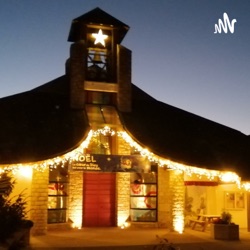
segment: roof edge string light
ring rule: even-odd
[[[14,174],[21,168],[26,167],[30,167],[35,170],[40,171],[44,171],[47,167],[56,168],[60,165],[60,166],[64,167],[65,163],[74,159],[76,155],[77,155],[81,152],[86,148],[87,148],[91,139],[93,135],[93,131],[91,130],[90,130],[86,138],[80,145],[80,146],[73,150],[63,155],[42,161],[26,163],[10,164],[0,165],[0,175],[5,172],[11,172]]]
[[[250,191],[250,183],[246,182],[242,185],[240,178],[236,173],[232,172],[221,171],[213,170],[186,165],[169,160],[159,156],[153,153],[148,149],[143,147],[128,135],[127,131],[120,131],[116,132],[108,126],[103,127],[103,128],[95,130],[90,130],[85,140],[81,143],[79,147],[63,155],[53,158],[46,160],[33,163],[14,164],[4,165],[0,166],[0,175],[4,172],[8,172],[10,171],[14,173],[19,169],[25,166],[29,166],[38,171],[42,171],[48,167],[56,168],[59,165],[63,166],[67,163],[75,159],[77,155],[81,154],[88,146],[92,137],[95,137],[101,135],[107,136],[108,135],[114,136],[116,134],[129,144],[132,148],[136,149],[141,155],[147,157],[149,161],[157,163],[161,167],[163,167],[174,170],[178,170],[184,172],[189,176],[195,174],[199,177],[206,176],[209,180],[213,180],[218,177],[222,182],[229,182],[236,183],[240,188],[244,188],[245,190]]]
[[[172,161],[156,155],[148,150],[148,149],[142,147],[129,136],[126,131],[122,131],[118,132],[119,137],[120,136],[128,143],[129,143],[131,147],[133,147],[144,156],[145,156],[152,162],[158,163],[160,167],[166,167],[169,169],[177,170],[185,172],[188,176],[192,176],[190,175],[195,174],[200,178],[202,178],[202,176],[206,176],[209,180],[213,181],[217,177],[223,182],[231,182],[236,183],[239,187],[240,185],[240,178],[236,173],[230,172],[223,172],[215,170],[211,170],[203,168],[201,168],[193,166],[186,165]],[[245,184],[244,187],[248,187],[247,191],[248,189],[250,192],[250,182],[249,185]]]

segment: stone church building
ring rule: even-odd
[[[224,209],[232,213],[234,222],[245,228],[250,228],[249,192],[250,168],[250,142],[249,137],[233,129],[156,100],[131,82],[131,72],[132,52],[121,44],[130,27],[97,7],[72,21],[68,39],[70,43],[70,55],[66,61],[64,75],[29,91],[0,99],[1,120],[0,141],[0,172],[11,171],[15,176],[17,184],[15,192],[25,189],[28,200],[28,216],[34,223],[32,234],[46,234],[47,230],[72,227],[76,228],[87,227],[123,227],[128,225],[136,227],[166,227],[181,233],[187,224],[189,217],[199,213],[220,214]]]

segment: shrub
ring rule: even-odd
[[[22,226],[25,220],[26,214],[26,202],[23,196],[23,192],[15,197],[11,198],[9,197],[13,189],[15,183],[9,175],[5,173],[3,173],[0,177],[0,242],[4,242],[7,239],[16,231]]]
[[[232,218],[232,216],[229,212],[223,211],[221,215],[221,218],[218,219],[213,222],[216,224],[231,224]]]

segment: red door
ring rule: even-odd
[[[83,200],[83,227],[107,227],[116,226],[115,211],[115,176],[117,176],[113,173],[84,173],[84,177]]]

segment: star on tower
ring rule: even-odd
[[[95,39],[94,45],[95,44],[101,43],[105,48],[105,39],[107,39],[108,35],[105,35],[103,34],[101,29],[100,28],[98,33],[92,33],[92,35]]]

